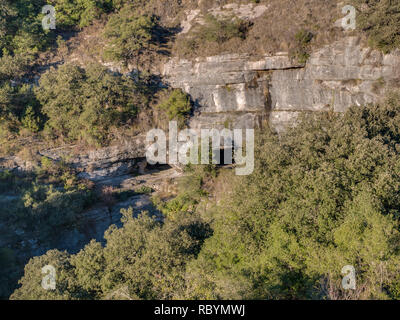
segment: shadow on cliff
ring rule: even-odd
[[[153,37],[152,41],[157,47],[156,53],[159,54],[166,56],[171,56],[171,50],[170,46],[175,40],[177,34],[182,31],[182,27],[176,27],[170,28],[162,26],[158,23],[157,24],[153,30]]]

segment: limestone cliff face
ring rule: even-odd
[[[291,60],[286,52],[273,55],[267,55],[256,59],[248,54],[231,54],[196,59],[192,61],[172,58],[162,67],[162,81],[175,88],[181,88],[190,94],[195,104],[195,111],[189,124],[192,129],[209,128],[253,128],[259,126],[263,120],[267,120],[279,133],[288,125],[293,124],[300,113],[309,112],[334,111],[341,112],[354,105],[376,102],[383,98],[387,90],[400,86],[400,51],[385,55],[378,51],[363,47],[358,37],[347,37],[314,51],[305,65],[301,65]],[[74,154],[69,148],[41,151],[40,154],[55,160],[66,159],[80,171],[80,177],[98,181],[128,174],[146,154],[145,132],[131,141],[103,149],[91,151],[82,150]],[[15,158],[0,160],[0,166],[16,169],[29,170],[29,163]]]
[[[229,125],[235,127],[254,127],[261,117],[266,116],[270,102],[269,91],[272,74],[271,70],[284,70],[301,67],[292,63],[286,55],[266,56],[257,61],[250,61],[249,55],[238,55],[232,54],[198,59],[194,61],[172,59],[166,64],[163,71],[165,81],[175,88],[181,88],[191,95],[196,107],[195,114],[191,121],[190,126],[194,129],[206,127],[223,127]]]
[[[400,86],[400,51],[385,55],[372,49],[363,47],[357,37],[348,37],[313,52],[306,65],[300,65],[292,61],[286,52],[263,56],[255,59],[249,55],[230,54],[197,59],[192,61],[173,58],[166,63],[162,71],[162,80],[175,88],[181,88],[190,94],[195,104],[195,111],[189,126],[194,129],[207,128],[254,128],[261,124],[262,120],[268,120],[272,127],[279,131],[283,130],[288,124],[293,124],[300,113],[331,111],[341,112],[353,105],[360,105],[379,101],[385,95],[385,91]],[[93,151],[81,151],[77,154],[68,148],[40,151],[41,155],[57,160],[62,158],[68,160],[80,173],[81,177],[93,180],[100,184],[123,185],[132,169],[146,156],[145,135],[141,135],[127,143]],[[64,249],[75,252],[91,239],[102,240],[103,233],[110,224],[117,223],[120,217],[119,208],[132,206],[140,210],[154,210],[147,196],[138,196],[112,208],[99,208],[84,214],[79,228],[68,230],[63,234],[58,236],[56,243],[49,246],[37,243],[33,235],[21,234],[16,229],[11,238],[3,239],[0,247],[17,243],[23,247],[27,257],[43,253],[50,247]],[[30,163],[15,157],[0,160],[0,167],[19,170],[30,170]],[[154,186],[160,185],[158,180]]]
[[[108,147],[102,148],[96,150],[76,149],[76,146],[68,146],[46,150],[40,150],[38,155],[44,157],[57,161],[63,160],[76,169],[79,178],[88,179],[97,182],[114,177],[122,176],[131,173],[134,169],[138,169],[138,165],[146,153],[146,135],[140,135],[128,141],[123,142]],[[3,168],[16,172],[21,171],[30,171],[34,169],[34,165],[32,161],[22,159],[16,156],[5,158],[0,158],[0,170]]]
[[[291,61],[286,53],[279,53],[273,56],[265,56],[253,61],[246,55],[224,55],[197,59],[193,61],[173,59],[166,64],[163,71],[165,81],[175,88],[181,88],[191,95],[196,105],[195,115],[191,121],[191,127],[195,129],[206,127],[223,127],[229,125],[233,127],[253,127],[258,125],[263,118],[267,118],[273,128],[280,132],[287,125],[294,122],[300,112],[334,111],[341,112],[354,105],[376,102],[384,96],[384,90],[399,86],[400,76],[400,51],[385,55],[375,50],[362,47],[358,37],[347,37],[339,41],[335,42],[312,53],[308,62],[303,66]]]
[[[73,148],[68,147],[56,149],[41,151],[40,154],[54,160],[59,160],[64,159],[79,171],[79,177],[96,181],[100,181],[110,177],[117,177],[130,173],[144,155],[146,151],[145,143],[146,135],[142,136],[138,136],[130,140],[117,145],[114,145],[96,150],[85,151],[85,150],[73,153]]]

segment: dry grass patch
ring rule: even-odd
[[[274,53],[282,51],[291,52],[297,50],[299,43],[295,36],[303,30],[314,35],[310,44],[314,47],[329,43],[343,36],[343,31],[339,28],[335,27],[335,21],[342,17],[341,8],[336,0],[260,0],[256,5],[266,5],[268,8],[263,15],[251,21],[244,38],[241,34],[233,34],[230,38],[223,41],[212,41],[201,35],[207,32],[210,26],[198,24],[193,26],[190,32],[186,34],[179,35],[175,44],[173,53],[178,56],[189,58],[217,55],[223,53],[252,53],[255,55],[267,53]],[[247,1],[243,3],[249,3],[254,1]]]

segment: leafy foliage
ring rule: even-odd
[[[60,232],[77,225],[81,214],[92,202],[94,197],[88,186],[76,180],[73,184],[67,183],[68,175],[66,169],[51,173],[51,167],[55,166],[44,160],[42,164],[46,164],[41,173],[22,176],[18,176],[6,171],[0,173],[0,203],[3,207],[0,211],[0,231],[4,238],[17,239],[15,243],[6,242],[10,248],[0,248],[0,266],[4,266],[0,287],[0,298],[7,298],[14,289],[23,269],[23,265],[26,253],[26,246],[21,246],[22,240],[33,239],[38,244],[45,247],[54,245]],[[48,181],[53,179],[52,185],[41,179],[41,175],[45,175]]]
[[[91,65],[85,70],[79,67],[71,65],[65,65],[56,70],[52,69],[41,78],[40,85],[35,91],[42,106],[42,111],[48,118],[46,125],[49,132],[57,136],[71,140],[81,140],[93,144],[101,144],[106,140],[108,131],[112,126],[116,126],[133,121],[140,107],[145,103],[145,99],[138,86],[130,77],[114,75],[99,65]]]
[[[190,96],[179,89],[174,89],[169,95],[169,96],[162,101],[157,107],[166,112],[169,120],[176,120],[181,127],[183,127],[187,118],[190,114],[192,110],[192,104],[190,98]]]
[[[107,244],[105,248],[93,241],[76,255],[68,257],[57,251],[49,251],[45,256],[34,258],[29,262],[25,269],[25,275],[20,282],[22,286],[12,295],[11,299],[79,299],[96,298],[119,299],[170,299],[181,294],[185,285],[183,276],[186,263],[195,257],[199,251],[203,240],[210,235],[210,228],[197,217],[193,216],[182,215],[178,224],[167,221],[162,224],[144,214],[134,219],[132,209],[123,210],[123,228],[111,227],[106,233]],[[48,293],[41,290],[38,280],[38,271],[44,265],[49,263],[49,257],[56,256],[57,271],[61,277],[60,282],[55,291]]]
[[[219,19],[210,14],[205,17],[205,24],[197,34],[202,40],[213,42],[224,42],[234,37],[245,38],[248,30],[249,26],[248,22],[235,18],[234,19],[230,18]]]
[[[313,38],[313,34],[309,31],[303,29],[299,31],[298,31],[295,36],[295,48],[292,50],[291,55],[295,58],[296,58],[299,63],[304,64],[305,64],[310,56],[310,42],[311,42]]]
[[[163,222],[143,214],[134,219],[132,209],[123,212],[123,228],[111,227],[106,234],[107,246],[93,241],[75,256],[54,250],[30,260],[13,299],[173,299],[177,298],[216,299],[270,298],[275,299],[400,299],[399,251],[400,181],[400,96],[393,95],[384,105],[351,108],[345,115],[323,114],[304,119],[298,126],[280,138],[268,130],[260,134],[258,145],[255,175],[235,180],[240,183],[230,188],[215,208],[209,203],[207,186],[215,168],[203,167],[208,173],[193,172],[182,180],[179,193],[176,198],[155,202],[166,217]],[[43,30],[41,8],[48,3],[56,6],[58,27],[67,30],[82,28],[114,10],[103,33],[107,42],[105,57],[109,60],[139,63],[142,55],[152,49],[157,35],[154,13],[169,6],[174,13],[183,8],[180,0],[160,2],[113,0],[0,0],[0,144],[26,129],[31,135],[43,132],[52,140],[77,141],[98,145],[106,143],[113,128],[131,124],[147,103],[142,81],[108,72],[102,67],[92,64],[85,69],[67,64],[46,73],[35,90],[26,84],[39,53],[53,44],[54,32]],[[79,182],[73,173],[55,165],[48,158],[42,158],[42,167],[33,178],[21,179],[7,172],[0,172],[0,231],[7,238],[7,226],[12,225],[29,234],[38,234],[39,241],[46,242],[58,231],[76,224],[80,215],[94,199],[91,190]],[[187,51],[195,54],[204,46],[235,49],[249,39],[249,48],[266,48],[259,43],[295,42],[293,55],[303,64],[307,61],[313,34],[308,31],[276,27],[267,33],[264,25],[273,15],[261,17],[254,24],[233,18],[217,18],[208,14],[205,25],[195,25],[191,32],[181,38]],[[358,11],[357,25],[368,35],[371,46],[389,52],[399,47],[400,6],[396,1],[352,0]],[[0,248],[1,297],[7,296],[19,276],[15,248]],[[190,98],[180,90],[174,90],[157,107],[183,125],[192,108]],[[41,288],[41,268],[49,263],[57,268],[57,290],[47,292]],[[357,290],[348,292],[341,289],[341,268],[348,264],[356,266]],[[329,22],[331,9],[338,5],[333,1],[326,2],[325,18],[313,22],[311,7],[317,8],[317,1],[308,1],[309,16],[307,20],[313,32]],[[112,190],[102,195],[112,202],[131,195],[123,193],[115,195]],[[210,226],[199,213],[212,218]],[[291,41],[283,40],[283,34],[292,37]],[[135,190],[146,194],[151,190]],[[293,16],[302,16],[296,9]],[[295,29],[300,23],[291,23]]]
[[[21,0],[13,1],[3,0],[1,4],[0,41],[0,56],[5,53],[34,54],[48,46],[51,40],[50,32],[43,30],[41,20],[42,18],[41,9],[47,3],[42,0],[35,0],[31,1],[25,0]]]
[[[18,270],[15,254],[13,250],[9,248],[0,248],[0,269],[3,271],[0,275],[0,298],[8,298],[10,294],[10,289],[12,290],[15,286],[16,279],[20,277]]]
[[[106,26],[104,33],[105,38],[108,39],[108,45],[105,51],[105,57],[115,61],[122,61],[126,62],[142,54],[144,50],[148,49],[151,43],[153,37],[152,33],[155,26],[154,18],[144,15],[138,15],[134,7],[130,5],[126,5],[115,15],[111,16]]]
[[[1,185],[7,185],[3,192],[10,192],[14,189],[16,196],[12,206],[8,206],[2,210],[0,217],[1,221],[30,232],[36,231],[40,231],[40,237],[45,239],[58,228],[74,224],[78,216],[88,205],[91,201],[92,197],[90,190],[83,184],[78,183],[60,188],[60,184],[66,176],[64,172],[58,184],[44,184],[34,180],[34,177],[18,178],[11,174],[3,174],[0,178]]]
[[[110,0],[48,0],[49,3],[55,7],[57,14],[57,22],[60,27],[65,28],[70,28],[76,26],[81,28],[89,25],[94,19],[98,19],[104,13],[110,12],[113,7],[112,1]]]
[[[372,47],[381,49],[383,52],[388,53],[394,49],[400,47],[400,4],[398,1],[384,0],[353,0],[354,5],[358,8],[357,17],[357,23],[359,28],[367,33],[369,39],[369,43]]]
[[[224,201],[224,205],[216,213],[217,222],[214,226],[214,236],[206,241],[197,260],[189,266],[188,277],[192,280],[187,293],[192,298],[240,299],[245,298],[302,299],[341,299],[345,298],[362,299],[393,298],[398,290],[399,236],[400,184],[399,167],[400,163],[399,144],[400,98],[397,94],[384,105],[350,109],[346,114],[326,114],[304,120],[300,126],[290,131],[281,140],[272,133],[262,134],[258,143],[256,173],[247,177],[237,187],[235,192]],[[341,288],[341,268],[346,265],[354,265],[357,275],[357,290],[350,293]],[[244,189],[251,197],[243,196]]]
[[[248,32],[251,27],[251,23],[237,18],[228,17],[224,18],[218,17],[218,18],[210,14],[205,16],[205,24],[199,25],[188,35],[178,38],[178,46],[184,54],[195,53],[197,49],[202,46],[222,44],[234,38],[244,40],[246,37]]]

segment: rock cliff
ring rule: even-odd
[[[235,127],[253,127],[258,125],[263,118],[268,119],[272,127],[281,132],[286,125],[294,122],[299,113],[304,112],[332,111],[341,112],[353,105],[376,102],[385,95],[383,91],[399,86],[400,76],[400,51],[385,55],[378,51],[363,47],[358,37],[347,37],[313,52],[306,65],[300,65],[292,61],[286,53],[278,53],[272,56],[265,56],[255,60],[248,55],[224,55],[197,59],[193,61],[172,59],[164,66],[163,75],[167,83],[176,88],[181,88],[191,95],[196,105],[195,115],[190,124],[192,128],[209,127],[223,127],[229,125]]]
[[[190,127],[194,129],[231,127],[238,128],[251,128],[259,126],[265,119],[278,131],[282,131],[286,126],[294,123],[299,114],[304,112],[345,111],[349,106],[377,102],[384,96],[385,91],[400,85],[400,51],[385,55],[378,51],[363,47],[358,37],[347,37],[313,52],[306,65],[301,65],[291,60],[286,52],[255,58],[248,55],[230,54],[196,59],[192,61],[173,58],[166,63],[162,71],[163,81],[175,88],[181,88],[190,94],[195,104],[195,111],[190,121]],[[145,156],[145,134],[128,142],[97,150],[76,152],[70,147],[40,151],[40,155],[56,160],[64,159],[78,170],[80,177],[90,179],[98,183],[131,188],[135,184],[129,175]],[[55,247],[76,251],[92,238],[102,239],[102,235],[109,225],[119,221],[119,206],[110,211],[105,208],[96,209],[85,214],[81,229],[67,230]],[[13,158],[1,160],[0,165],[9,169],[22,170],[29,170],[33,165],[14,156]],[[133,204],[140,209],[152,209],[147,196],[133,198],[121,206],[126,207]],[[35,253],[36,244],[28,244]],[[39,246],[37,250],[42,251],[47,248]]]
[[[202,128],[252,128],[261,126],[264,121],[268,121],[271,127],[280,133],[289,125],[296,124],[296,118],[302,113],[331,111],[342,112],[351,106],[377,102],[384,97],[387,90],[399,87],[400,81],[400,51],[387,54],[365,47],[359,37],[349,36],[313,51],[306,64],[296,63],[285,51],[256,57],[251,54],[230,54],[186,60],[174,57],[165,63],[160,73],[162,82],[174,88],[181,88],[189,94],[194,102],[194,112],[189,124],[192,129],[198,130]],[[173,169],[160,177],[141,176],[136,179],[131,176],[132,171],[138,169],[138,164],[143,161],[146,152],[145,132],[130,141],[98,150],[81,150],[75,153],[74,148],[67,147],[50,150],[40,150],[39,155],[58,161],[63,159],[75,167],[80,177],[92,180],[98,184],[106,184],[129,190],[142,183],[155,189],[163,185],[163,180],[181,175]],[[57,236],[53,243],[47,244],[38,243],[34,235],[20,233],[19,230],[9,230],[10,237],[3,237],[0,242],[0,247],[5,247],[18,245],[21,249],[21,260],[43,253],[52,248],[65,249],[71,252],[77,252],[92,239],[103,241],[103,233],[112,224],[118,224],[121,216],[120,209],[133,206],[137,213],[144,209],[158,214],[147,195],[136,195],[110,208],[99,207],[84,213],[78,226],[65,231]],[[32,164],[17,157],[0,159],[0,167],[16,170],[32,170]],[[201,23],[201,19],[196,12],[191,12],[183,24],[183,32],[188,32],[194,22]],[[265,8],[261,6],[244,10],[233,7],[233,11],[248,12],[243,18],[256,16],[262,13]],[[7,226],[0,226],[4,231]]]

